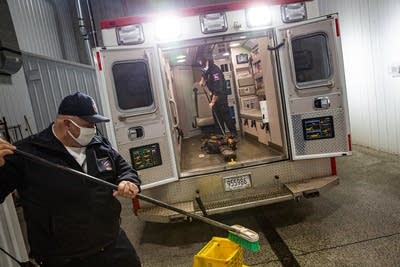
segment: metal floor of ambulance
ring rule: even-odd
[[[341,184],[317,198],[311,199],[303,199],[299,202],[291,201],[212,217],[229,225],[240,224],[258,232],[260,236],[261,251],[255,253],[245,252],[244,263],[251,266],[400,266],[400,157],[354,145],[354,155],[337,159],[338,172],[341,178]],[[122,220],[131,239],[135,236],[140,238],[134,242],[144,267],[192,267],[193,256],[214,236],[226,236],[226,232],[199,222],[170,224],[142,223],[140,232],[135,230],[141,222],[129,220],[123,216]],[[125,210],[131,210],[130,204]]]
[[[208,154],[203,150],[201,149],[203,140],[201,135],[185,139],[184,139],[182,144],[181,161],[181,170],[183,174],[189,174],[193,172],[200,172],[206,170],[217,170],[220,166],[221,170],[227,164],[221,154]],[[238,139],[236,154],[237,156],[236,163],[243,164],[255,162],[266,161],[271,162],[283,159],[283,154],[266,145],[259,142],[253,138],[246,136],[240,136]]]

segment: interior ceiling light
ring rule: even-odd
[[[186,57],[186,55],[179,55],[175,57],[177,58],[175,59],[179,59],[177,60],[181,59],[185,59]]]
[[[186,62],[186,59],[180,59],[176,61],[178,62],[176,63],[182,63]]]
[[[230,45],[228,46],[232,47],[236,47],[240,46],[240,43],[230,43]]]
[[[272,18],[269,6],[265,5],[260,5],[258,6],[254,6],[247,9],[246,10],[246,15],[247,25],[250,27],[258,27],[267,26],[272,24]]]
[[[223,56],[229,56],[231,54],[229,52],[225,52],[224,54],[223,52]]]

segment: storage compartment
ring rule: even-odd
[[[255,93],[255,87],[253,86],[250,86],[241,88],[238,89],[239,93],[239,96],[243,96],[254,95]]]
[[[239,87],[243,87],[247,86],[254,85],[254,80],[252,76],[244,76],[239,78],[238,79],[238,83]]]
[[[244,96],[246,97],[241,97],[240,100],[241,106],[240,106],[242,110],[257,109],[259,109],[260,108],[258,98],[257,96]]]

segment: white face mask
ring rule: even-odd
[[[74,137],[72,133],[69,131],[68,130],[68,134],[78,143],[82,146],[87,146],[91,141],[95,135],[96,133],[96,127],[90,128],[82,127],[76,124],[74,121],[70,120],[68,120],[72,123],[77,127],[80,129],[80,133],[78,137]]]
[[[203,71],[207,71],[209,68],[209,64],[206,60],[206,63],[203,69],[205,70]]]

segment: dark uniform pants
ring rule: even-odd
[[[221,131],[220,127],[225,130],[225,126],[223,125],[226,125],[229,130],[231,135],[236,135],[236,128],[233,120],[230,113],[227,99],[218,99],[214,106],[213,105],[214,112],[213,112],[215,123],[216,128],[217,126],[217,130],[220,134],[224,134]],[[218,122],[215,118],[216,117],[217,117],[219,121],[220,125],[219,127]]]
[[[74,259],[66,259],[58,262],[52,261],[40,260],[40,267],[141,267],[140,259],[139,259],[134,248],[128,239],[124,231],[120,230],[119,236],[115,243],[114,243],[95,254],[84,258]]]

